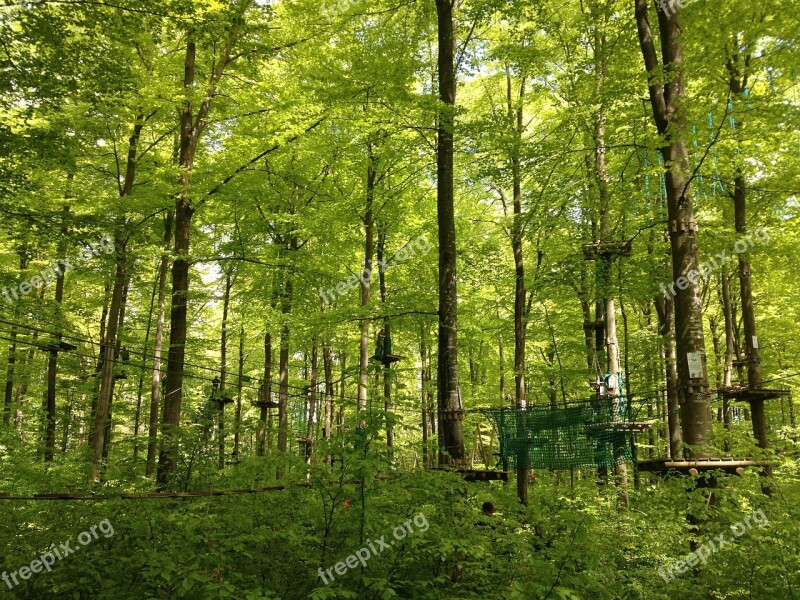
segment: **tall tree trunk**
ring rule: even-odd
[[[699,286],[697,229],[691,193],[688,153],[685,140],[686,130],[686,117],[683,105],[685,81],[681,41],[680,7],[673,4],[674,12],[658,11],[662,61],[660,66],[649,21],[647,0],[634,0],[637,30],[648,78],[649,94],[655,125],[662,139],[661,151],[668,166],[665,176],[673,271],[673,279],[676,283],[675,306],[675,322],[678,378],[683,440],[694,457],[708,457],[706,445],[711,432],[712,420],[705,357],[705,349],[702,319],[702,300]],[[668,74],[669,80],[662,82],[664,72]]]
[[[499,367],[499,390],[501,402],[505,403],[506,398],[505,385],[505,361],[503,335],[499,332],[498,339]]]
[[[680,416],[680,407],[678,395],[678,380],[676,364],[676,350],[673,332],[673,322],[674,316],[673,301],[671,297],[663,297],[655,296],[654,303],[659,321],[659,332],[662,337],[662,354],[664,358],[664,366],[666,383],[667,421],[669,436],[669,455],[674,461],[682,457],[682,438]]]
[[[230,300],[230,296],[232,285],[232,275],[230,271],[225,271],[225,284],[223,300],[223,311],[221,327],[220,352],[220,378],[217,411],[218,426],[217,431],[218,455],[218,465],[219,469],[224,469],[225,463],[225,435],[224,422],[225,402],[224,400],[227,396],[226,388],[227,380],[227,334]]]
[[[260,390],[262,402],[269,402],[272,398],[272,383],[271,379],[272,365],[272,340],[271,333],[268,326],[264,339],[264,361],[263,382]],[[265,406],[260,407],[259,428],[257,434],[257,456],[265,456],[266,436],[268,425],[268,419],[270,409]]]
[[[113,382],[115,359],[116,341],[124,290],[127,279],[127,257],[124,225],[120,221],[115,230],[114,243],[116,251],[116,269],[111,301],[108,313],[108,319],[104,337],[101,344],[102,350],[102,363],[100,389],[93,427],[92,444],[93,456],[91,470],[91,479],[95,482],[99,482],[101,474],[104,449],[106,445],[107,429],[110,418],[111,400],[113,392]]]
[[[115,381],[114,369],[120,348],[118,338],[124,319],[130,275],[128,271],[128,240],[125,228],[125,218],[121,216],[115,232],[116,263],[116,271],[109,316],[109,328],[105,331],[103,367],[101,373],[101,383],[95,424],[94,455],[92,470],[92,480],[99,481],[100,471],[108,456],[111,434],[111,415]],[[138,113],[129,140],[125,174],[119,193],[123,199],[131,196],[136,176],[138,145],[144,125],[144,114]]]
[[[340,392],[340,400],[339,409],[337,415],[337,434],[341,435],[343,432],[343,428],[344,424],[343,415],[345,403],[346,385],[346,360],[347,356],[345,351],[343,349],[339,354],[341,361],[340,386],[339,390]]]
[[[513,193],[513,221],[511,233],[511,241],[514,261],[515,283],[514,306],[514,333],[515,339],[514,350],[515,404],[518,409],[526,409],[526,380],[525,376],[526,360],[526,296],[523,248],[524,231],[522,207],[521,160],[520,155],[524,125],[523,120],[523,104],[525,95],[526,77],[521,78],[518,96],[515,103],[512,92],[512,80],[510,68],[506,66],[507,117],[514,134],[510,159],[511,165]],[[517,458],[517,492],[520,502],[525,506],[528,502],[528,490],[529,474],[527,448]]]
[[[115,368],[121,353],[121,345],[120,336],[123,330],[125,318],[131,273],[126,272],[119,312],[119,320],[117,330],[116,342],[114,348],[114,354]],[[102,459],[103,464],[107,463],[112,435],[112,424],[113,400],[116,386],[117,374],[116,369],[113,377],[112,375],[111,390],[111,395],[109,400],[108,415],[106,422],[106,431],[103,442]]]
[[[305,447],[306,449],[306,463],[311,465],[312,448],[312,444],[314,440],[314,422],[319,420],[317,413],[318,385],[318,339],[317,334],[313,334],[312,339],[311,361],[310,372],[310,386],[308,398],[308,417],[306,435],[308,442]]]
[[[288,324],[284,324],[281,330],[281,334],[279,352],[279,400],[278,423],[278,438],[277,443],[278,451],[281,455],[285,455],[287,451],[288,431],[288,390],[289,368],[289,347],[290,329]],[[278,466],[277,478],[282,480],[284,473],[283,466]],[[291,289],[291,283],[287,283],[288,288]],[[289,313],[286,310],[284,314]]]
[[[606,156],[607,152],[606,133],[606,108],[604,104],[607,72],[607,39],[605,31],[610,16],[597,4],[592,4],[593,33],[594,41],[593,45],[595,76],[595,85],[594,96],[600,101],[594,124],[594,162],[591,169],[597,193],[599,228],[597,242],[601,244],[610,242],[613,234],[610,224],[610,206],[609,179]],[[597,347],[604,349],[606,368],[612,379],[616,380],[616,389],[607,389],[613,409],[613,418],[617,419],[622,410],[621,404],[623,391],[622,385],[619,347],[616,324],[615,301],[613,296],[612,279],[613,254],[602,253],[595,257],[598,276],[597,317],[604,317],[605,340],[597,339]],[[622,489],[622,504],[627,507],[629,502],[627,486],[627,465],[621,455],[625,447],[616,442],[613,446],[617,485]]]
[[[439,464],[463,464],[465,457],[463,426],[463,410],[460,397],[457,346],[457,266],[454,200],[454,132],[456,88],[455,55],[455,32],[453,11],[454,3],[450,0],[436,0],[437,13],[439,108],[437,130],[437,211],[439,254],[439,333],[438,343],[437,394],[440,424],[439,437]]]
[[[363,309],[368,306],[370,299],[370,292],[374,246],[374,228],[373,209],[376,179],[377,175],[372,143],[367,144],[368,161],[365,198],[366,206],[364,218],[365,238],[364,270],[361,277],[361,296],[360,305]],[[370,321],[365,318],[360,321],[360,335],[359,374],[357,398],[358,428],[365,428],[364,413],[367,405],[369,349],[370,343],[369,333],[370,327]]]
[[[733,193],[735,229],[740,239],[737,243],[738,266],[747,369],[748,389],[752,390],[762,388],[761,362],[753,300],[749,246],[743,238],[747,235],[747,215],[746,211],[747,187],[743,164],[737,164]],[[743,61],[743,65],[739,65],[739,53],[727,61],[730,89],[738,104],[743,104],[748,83],[750,55],[746,54]],[[768,446],[767,422],[763,398],[750,398],[750,405],[753,432],[760,448],[765,450]],[[733,124],[737,133],[743,125],[741,120],[734,117]],[[772,475],[771,465],[767,464],[764,475]],[[765,483],[762,488],[767,495],[771,494],[771,490]],[[739,241],[744,244],[744,251],[739,251]],[[738,51],[738,42],[734,48]]]
[[[272,379],[273,351],[272,341],[271,324],[267,323],[264,342],[264,355],[265,359],[264,366],[263,400],[266,402],[271,402],[273,396],[272,391],[273,383]],[[261,407],[260,420],[261,448],[259,456],[263,456],[265,453],[272,454],[273,450],[273,408],[265,407]],[[279,280],[273,277],[272,284],[272,290],[271,307],[274,312],[278,304],[280,297],[280,291]]]
[[[332,437],[334,405],[333,359],[332,349],[329,341],[323,341],[323,365],[325,381],[325,399],[324,422],[324,437],[329,443]],[[329,453],[326,457],[326,465],[332,465],[332,457]]]
[[[288,447],[288,402],[289,380],[289,345],[291,332],[288,322],[288,316],[292,310],[293,292],[292,270],[287,264],[284,274],[285,278],[283,292],[280,299],[283,322],[281,333],[279,355],[279,401],[278,424],[278,452],[282,455],[286,454]],[[298,240],[293,231],[289,235],[288,245],[289,255],[293,256],[298,248]],[[284,469],[282,463],[277,469],[277,478],[282,479],[284,475]]]
[[[7,363],[5,389],[3,423],[6,427],[10,425],[10,419],[13,405],[14,395],[14,388],[15,368],[17,348],[16,337],[17,339],[17,329],[12,325],[10,333],[10,341],[7,356]]]
[[[721,276],[721,290],[725,331],[725,361],[722,382],[722,387],[725,388],[732,386],[733,356],[734,358],[733,331],[733,319],[730,295],[730,284],[726,267],[723,266]],[[723,422],[724,426],[727,431],[732,431],[732,416],[731,412],[730,401],[727,397],[723,397]]]
[[[111,303],[111,291],[114,287],[107,282],[104,287],[104,304],[101,312],[99,336],[99,346],[98,359],[95,368],[95,376],[99,379],[101,376],[103,366],[104,354],[103,342],[105,338],[108,320],[110,303]],[[91,423],[94,423],[96,419],[97,407],[99,401],[100,387],[96,386],[93,394],[90,412],[91,418]],[[89,446],[93,447],[94,430],[90,426],[89,435]]]
[[[243,325],[240,328],[238,367],[237,394],[235,415],[234,422],[234,447],[232,456],[235,465],[239,461],[241,421],[242,411],[243,378],[244,370],[244,359],[245,331]]]
[[[177,467],[178,444],[175,431],[180,423],[187,328],[187,306],[189,287],[189,247],[192,216],[195,210],[192,203],[191,183],[196,151],[207,121],[212,102],[217,92],[217,86],[232,58],[231,51],[238,37],[240,24],[244,22],[242,15],[249,5],[250,1],[243,1],[236,6],[240,16],[233,23],[214,63],[205,93],[195,110],[192,99],[196,94],[196,51],[195,32],[191,29],[187,35],[183,87],[187,98],[180,113],[179,165],[181,170],[179,181],[179,191],[175,198],[175,236],[174,259],[172,269],[172,291],[170,317],[170,333],[165,402],[162,431],[162,444],[158,466],[157,481],[163,486]]]
[[[426,328],[423,323],[421,326],[420,345],[420,363],[421,367],[420,372],[421,406],[422,430],[422,461],[425,469],[429,467],[429,426],[428,403],[428,391],[430,372],[427,363],[427,341]]]
[[[14,422],[14,426],[19,429],[22,425],[22,407],[29,388],[31,377],[31,368],[35,361],[35,347],[30,347],[27,352],[24,352],[21,357],[21,361],[17,365],[17,371],[20,375],[20,380],[14,395],[16,410]],[[40,338],[40,331],[33,331],[33,337],[34,343]]]
[[[142,403],[144,391],[144,383],[145,375],[144,364],[148,355],[149,343],[152,328],[153,316],[157,299],[159,279],[158,278],[160,263],[160,259],[156,266],[156,273],[154,278],[150,304],[148,312],[148,317],[145,332],[145,337],[142,349],[142,367],[138,374],[137,397],[134,419],[134,438],[133,459],[135,463],[138,460],[139,452],[139,435],[141,424]]]
[[[14,384],[16,372],[17,346],[17,327],[12,324],[10,332],[10,340],[7,358],[7,367],[5,389],[3,422],[7,427],[10,423],[10,420],[14,398]],[[20,273],[23,278],[26,271],[30,260],[27,243],[23,243],[23,245],[19,251],[20,261]],[[18,305],[15,305],[13,313],[16,317],[18,313]]]
[[[391,373],[389,365],[385,364],[383,371],[383,381],[384,413],[386,421],[386,441],[388,449],[389,460],[393,462],[394,428],[392,422],[392,400],[391,393],[392,389],[391,382]],[[380,229],[377,250],[377,254],[378,264],[382,266],[379,271],[379,286],[381,302],[385,309],[387,298],[386,279],[385,270],[383,267],[385,259],[386,229],[384,225]],[[383,328],[386,341],[391,339],[391,329],[390,322],[388,317],[384,317]]]
[[[165,322],[165,315],[167,276],[169,268],[169,257],[168,250],[171,242],[174,213],[169,211],[164,220],[164,249],[159,266],[158,281],[158,302],[157,309],[158,313],[153,351],[153,364],[151,378],[151,394],[149,415],[148,446],[146,470],[146,475],[151,476],[155,471],[158,442],[158,424],[161,412],[162,370],[162,352]]]
[[[49,353],[47,376],[46,419],[45,444],[44,458],[45,462],[50,462],[54,459],[56,436],[56,392],[58,361],[58,345],[61,341],[61,330],[62,323],[61,306],[63,298],[65,264],[59,261],[56,278],[56,284],[54,300],[56,312],[55,316],[56,332],[53,349]],[[58,250],[59,257],[63,257],[67,249],[66,240],[70,210],[66,204],[63,208],[61,235]],[[68,174],[66,198],[71,197],[70,188],[75,174]]]

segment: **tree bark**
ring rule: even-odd
[[[308,415],[306,437],[309,443],[305,446],[306,450],[306,463],[311,465],[312,445],[314,438],[314,423],[316,418],[318,421],[317,410],[317,403],[318,395],[317,391],[318,381],[318,338],[317,334],[312,334],[312,341],[310,375],[310,386],[308,398]]]
[[[64,282],[64,271],[65,267],[63,262],[59,262],[57,271],[54,301],[56,306],[56,315],[54,320],[56,324],[57,332],[54,341],[55,347],[49,352],[47,380],[46,415],[45,450],[44,457],[45,462],[50,462],[54,459],[56,435],[56,391],[58,364],[58,352],[57,347],[61,339],[61,306],[63,298]],[[63,257],[67,250],[66,241],[70,211],[69,206],[65,205],[63,211],[61,234],[61,239],[58,249],[59,256]],[[69,191],[74,175],[70,172],[67,183],[68,188],[66,198],[71,195]]]
[[[145,336],[142,349],[142,368],[138,376],[137,395],[136,407],[134,417],[134,438],[133,459],[135,463],[138,459],[139,453],[139,436],[141,424],[142,412],[142,403],[144,391],[144,379],[145,377],[144,364],[148,355],[149,342],[152,329],[153,318],[157,297],[159,280],[158,276],[160,269],[160,259],[156,266],[156,273],[154,278],[150,304],[148,312],[148,317],[145,332]]]
[[[425,469],[429,467],[429,436],[428,391],[430,375],[429,365],[427,365],[427,353],[426,328],[423,323],[420,330],[421,331],[420,340],[420,377],[422,432],[422,461]]]
[[[513,254],[515,279],[514,308],[514,331],[515,339],[514,350],[515,404],[518,409],[526,409],[526,379],[525,375],[526,361],[526,295],[523,247],[524,230],[522,209],[521,152],[522,136],[524,127],[523,120],[523,103],[525,95],[526,77],[521,78],[518,96],[515,103],[512,92],[512,79],[509,67],[506,67],[507,99],[507,117],[514,136],[510,159],[512,176],[513,198],[513,220],[511,232],[511,241]],[[529,474],[527,449],[518,456],[517,475],[517,490],[518,498],[523,505],[528,505],[528,490]]]
[[[109,400],[108,413],[108,417],[106,423],[106,431],[103,443],[102,460],[103,464],[107,463],[113,429],[112,427],[113,415],[113,402],[116,386],[117,375],[119,372],[116,366],[121,353],[121,342],[120,337],[124,325],[131,274],[126,270],[126,274],[120,306],[116,340],[114,348],[115,372],[111,384],[111,395]]]
[[[739,253],[737,241],[738,265],[742,311],[742,318],[745,341],[745,353],[747,361],[747,380],[749,389],[758,389],[762,387],[762,380],[760,354],[753,301],[749,247],[745,240],[745,250]],[[747,233],[747,216],[746,212],[747,184],[742,164],[738,164],[736,171],[733,194],[735,229],[742,242]],[[739,54],[727,60],[730,90],[738,103],[743,103],[748,83],[750,55],[745,56],[743,65],[739,66]],[[760,448],[765,450],[768,446],[768,436],[766,416],[763,399],[750,399],[750,407],[753,432]],[[735,131],[739,131],[743,124],[741,120],[734,117],[733,123]],[[764,471],[765,475],[772,475],[771,465],[768,464]],[[765,483],[762,488],[767,495],[771,494],[771,490]]]
[[[733,356],[734,358],[733,325],[733,319],[730,295],[730,284],[727,272],[727,268],[723,267],[721,275],[721,290],[725,331],[725,360],[722,383],[722,387],[725,388],[732,386]],[[732,417],[730,403],[728,397],[723,397],[723,422],[724,426],[727,431],[732,431]]]
[[[463,410],[460,397],[457,346],[457,264],[454,201],[454,133],[456,86],[455,57],[455,32],[452,0],[436,0],[437,13],[439,108],[437,130],[437,211],[439,254],[439,332],[438,345],[437,394],[440,424],[439,431],[439,464],[463,464],[465,457],[463,426]]]
[[[323,341],[323,366],[325,382],[325,399],[324,422],[324,437],[329,443],[332,437],[334,406],[333,358],[332,349],[329,340]],[[326,465],[332,465],[332,457],[329,453],[326,457]]]
[[[101,341],[102,355],[101,382],[93,428],[92,442],[93,456],[91,471],[91,480],[99,483],[102,469],[102,462],[110,414],[115,359],[116,339],[127,273],[126,239],[123,224],[119,223],[116,227],[114,241],[116,252],[116,270],[105,336]]]
[[[17,336],[17,329],[12,325],[10,333],[10,340],[7,356],[7,363],[5,389],[3,422],[4,426],[9,426],[13,404],[14,394],[13,395],[14,388],[15,368],[17,348],[16,340]]]
[[[169,260],[168,250],[172,236],[174,213],[169,211],[164,220],[164,249],[159,266],[158,281],[158,313],[153,351],[153,364],[151,378],[151,397],[150,402],[146,475],[151,476],[155,471],[158,442],[158,424],[161,414],[162,366],[162,352],[165,322],[166,289]]]
[[[172,291],[170,317],[170,334],[165,401],[162,432],[162,446],[159,458],[157,481],[163,486],[177,467],[178,448],[176,433],[180,423],[187,328],[187,306],[189,287],[189,249],[191,222],[194,211],[191,187],[195,156],[219,82],[231,60],[231,50],[238,36],[241,19],[238,19],[232,26],[209,77],[209,83],[203,98],[195,110],[191,98],[195,94],[196,78],[196,52],[195,31],[188,32],[184,62],[184,76],[183,85],[187,98],[180,113],[179,165],[181,170],[179,181],[179,191],[176,196],[174,261],[172,268]],[[243,12],[249,3],[244,1],[239,8]]]
[[[244,363],[244,357],[245,335],[244,327],[240,325],[240,331],[238,365],[237,396],[236,403],[236,408],[234,420],[234,446],[232,456],[235,465],[239,460],[242,405]]]
[[[232,287],[232,276],[230,271],[226,271],[225,276],[225,284],[223,300],[223,313],[221,327],[220,352],[220,378],[217,411],[218,426],[217,431],[218,457],[218,469],[224,469],[225,463],[225,435],[224,420],[225,404],[227,377],[227,334],[230,300],[230,295]]]
[[[287,265],[284,272],[284,288],[280,300],[283,322],[281,333],[279,355],[279,401],[278,424],[278,452],[282,455],[286,454],[288,447],[288,402],[289,380],[289,344],[291,331],[288,322],[288,316],[291,312],[293,297],[293,284],[291,267]],[[294,231],[290,231],[287,244],[289,256],[293,256],[298,248],[298,241]],[[282,479],[285,473],[282,463],[277,470],[277,478]],[[289,212],[294,213],[293,207]]]
[[[662,65],[660,66],[649,21],[647,0],[634,0],[638,37],[648,77],[649,96],[655,124],[662,139],[661,148],[667,167],[665,178],[674,282],[686,282],[685,290],[676,285],[675,312],[678,388],[683,442],[688,446],[693,457],[708,457],[707,445],[712,423],[705,357],[705,350],[702,320],[702,300],[697,276],[689,280],[689,274],[698,268],[697,224],[695,220],[691,192],[688,153],[685,141],[686,119],[682,105],[685,94],[685,82],[681,36],[680,7],[673,4],[674,12],[658,11],[658,21],[661,40]],[[700,369],[690,374],[689,363],[690,357]],[[662,83],[662,68],[670,79]]]
[[[271,333],[268,325],[264,339],[264,363],[263,380],[261,388],[261,402],[269,402],[272,398],[272,383],[271,379],[272,363],[272,340]],[[265,406],[260,407],[259,428],[257,434],[257,456],[265,456],[266,436],[268,424],[268,418],[270,414],[270,409]]]
[[[7,357],[7,365],[5,389],[3,422],[7,427],[10,423],[10,420],[14,398],[14,384],[16,373],[17,351],[17,327],[12,325],[10,331],[10,342]],[[31,258],[26,241],[19,250],[20,263],[19,261],[19,268],[21,277],[23,279]],[[17,317],[19,304],[15,304],[13,312],[14,316]],[[20,424],[15,416],[15,426],[19,428]]]
[[[667,419],[669,442],[669,456],[674,460],[682,458],[682,438],[680,418],[680,406],[678,396],[678,382],[676,364],[676,350],[673,332],[674,311],[672,298],[667,298],[656,296],[654,302],[659,322],[659,332],[662,338],[662,354],[664,358],[664,371],[666,383]]]
[[[392,389],[391,382],[391,373],[390,368],[387,364],[383,369],[383,385],[384,407],[384,414],[386,421],[386,442],[388,449],[389,460],[393,462],[394,432],[394,428],[392,422],[392,410],[393,410],[391,393]],[[384,225],[380,229],[377,251],[378,264],[382,266],[379,271],[379,286],[381,302],[385,309],[387,299],[386,276],[383,266],[385,258],[386,230]],[[385,339],[391,339],[391,325],[388,317],[384,317],[383,326]]]
[[[346,360],[347,356],[345,351],[343,349],[339,354],[341,361],[340,384],[339,393],[340,391],[340,402],[336,420],[337,424],[337,434],[342,435],[344,423],[343,415],[345,403],[346,385]]]
[[[361,277],[361,294],[360,305],[364,310],[369,305],[374,245],[374,226],[373,211],[376,177],[375,158],[371,141],[367,146],[368,161],[365,198],[366,206],[364,218],[365,238],[364,270]],[[360,321],[360,335],[359,374],[357,400],[358,427],[363,429],[366,425],[364,415],[367,406],[369,350],[370,342],[369,334],[370,326],[370,321],[365,318]]]
[[[279,399],[278,422],[278,438],[277,443],[278,451],[281,455],[285,455],[287,450],[288,432],[288,389],[289,367],[289,347],[290,329],[288,324],[283,324],[281,331],[279,354]],[[277,472],[277,478],[282,479],[284,475],[284,470],[282,466],[279,466]],[[287,281],[287,288],[291,291],[291,283]],[[285,310],[283,314],[288,314],[289,310]]]

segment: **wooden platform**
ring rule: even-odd
[[[51,340],[42,345],[36,345],[44,350],[52,352],[67,351],[73,351],[77,349],[77,346],[62,340],[59,341],[55,340]]]
[[[374,355],[369,359],[375,362],[382,364],[387,367],[392,364],[399,361],[404,360],[406,357],[399,355],[389,354],[384,355]]]
[[[753,388],[734,386],[715,390],[715,392],[724,398],[731,400],[738,401],[766,400],[775,399],[786,397],[791,395],[791,389],[775,389]]]
[[[654,426],[654,422],[628,422],[622,421],[620,422],[614,422],[598,423],[585,426],[585,431],[588,433],[612,432],[633,433],[641,433],[650,429]]]
[[[746,467],[767,467],[767,462],[725,457],[726,458],[715,458],[684,460],[658,459],[637,462],[637,466],[640,471],[664,474],[674,471],[681,474],[694,476],[702,472],[721,470],[732,475],[742,475]]]
[[[280,403],[273,401],[266,401],[256,400],[251,403],[255,406],[261,408],[278,408]]]

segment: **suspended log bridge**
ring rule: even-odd
[[[763,461],[756,461],[744,459],[735,459],[731,457],[711,458],[684,460],[660,459],[641,461],[636,465],[641,472],[651,472],[663,475],[667,475],[673,472],[683,475],[696,476],[702,472],[711,472],[719,470],[731,475],[743,475],[744,469],[752,467],[767,467],[770,463]]]
[[[791,389],[774,389],[754,388],[738,386],[731,387],[726,387],[715,390],[718,395],[729,400],[747,402],[771,400],[791,396]]]

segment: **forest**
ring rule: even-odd
[[[800,590],[800,436],[793,398],[800,390],[800,246],[800,0],[3,0],[0,23],[0,596],[22,600],[219,599],[779,599]]]

